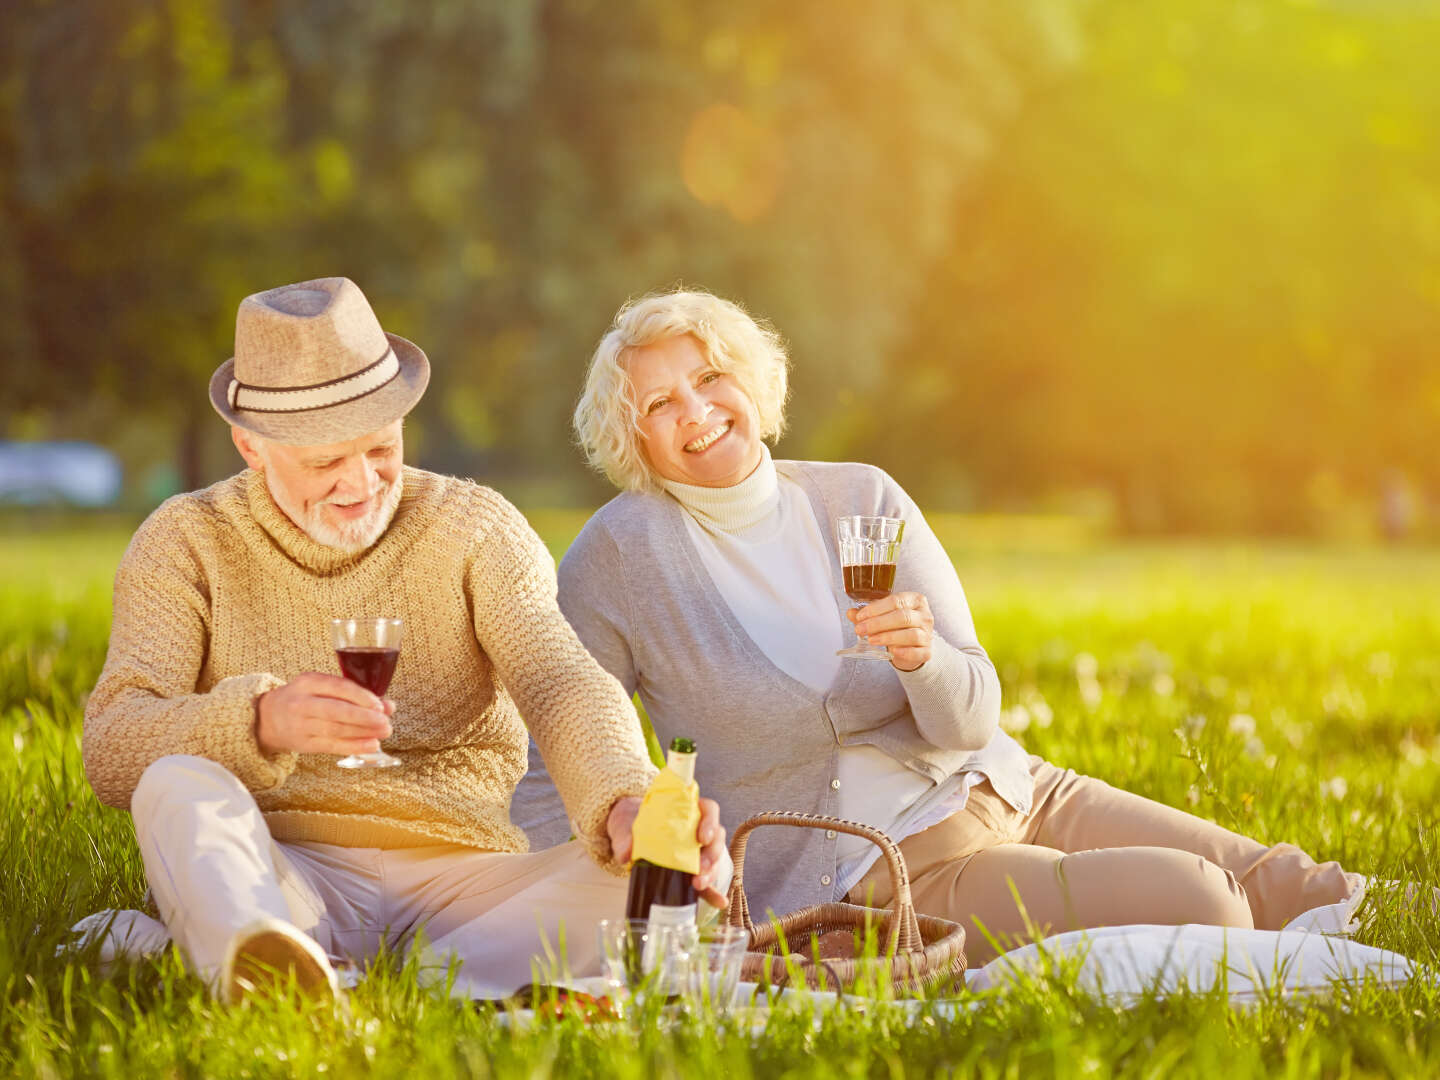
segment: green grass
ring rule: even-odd
[[[1237,1010],[1215,995],[1183,995],[1119,1010],[1078,995],[1063,976],[1040,981],[953,1018],[851,1010],[812,1016],[801,1004],[779,1010],[763,1030],[694,1018],[590,1030],[572,1021],[515,1031],[495,1015],[419,989],[403,964],[377,965],[352,996],[348,1017],[282,1003],[231,1010],[211,1002],[173,956],[101,976],[89,958],[56,959],[55,948],[72,922],[97,908],[139,905],[145,883],[128,816],[98,806],[85,781],[79,758],[80,711],[105,655],[110,574],[129,536],[111,527],[87,532],[0,536],[0,980],[0,1076],[300,1076],[327,1075],[524,1076],[931,1076],[951,1071],[990,1076],[1323,1076],[1440,1074],[1440,986],[1432,977],[1399,991],[1351,987],[1331,998]],[[1435,795],[1440,764],[1440,552],[1203,545],[1091,546],[1084,535],[1025,533],[1010,545],[992,523],[972,532],[963,520],[937,522],[965,581],[980,630],[1004,677],[1008,722],[1036,752],[1269,840],[1287,839],[1362,871],[1440,884]],[[1440,926],[1381,907],[1371,916],[1362,938],[1440,967]],[[534,518],[558,555],[583,518],[558,511]]]

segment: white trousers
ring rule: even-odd
[[[526,982],[598,972],[597,921],[624,915],[627,881],[603,871],[575,841],[535,854],[492,853],[453,844],[386,850],[273,840],[254,798],[233,774],[213,761],[195,756],[170,756],[154,762],[143,774],[132,799],[132,814],[148,880],[165,924],[199,975],[214,986],[231,936],[261,915],[284,919],[312,936],[334,960],[364,964],[383,947],[404,952],[423,942],[422,977],[442,981],[455,961],[459,965],[452,993],[463,997],[503,997]]]

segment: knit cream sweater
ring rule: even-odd
[[[152,514],[134,536],[116,574],[112,631],[106,664],[86,709],[82,752],[87,775],[102,801],[126,809],[143,769],[165,754],[195,754],[225,765],[253,792],[275,839],[378,848],[454,843],[495,851],[525,852],[526,836],[509,819],[509,800],[527,765],[526,724],[534,734],[578,833],[599,862],[614,870],[605,823],[616,798],[643,794],[654,773],[633,708],[619,684],[590,657],[557,608],[554,560],[520,513],[494,490],[406,467],[400,508],[382,539],[364,553],[349,556],[314,543],[277,508],[260,473],[249,470],[207,489],[170,499]],[[386,749],[403,759],[400,768],[357,772],[339,769],[330,755],[263,754],[255,733],[257,698],[303,671],[339,673],[326,622],[335,616],[384,616],[404,619],[404,646],[388,696],[398,703]]]

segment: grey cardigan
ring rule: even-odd
[[[894,588],[924,592],[935,615],[936,639],[934,658],[915,673],[899,673],[890,665],[859,661],[844,662],[834,684],[823,692],[801,684],[773,665],[746,634],[718,592],[685,528],[683,507],[668,494],[623,493],[596,512],[572,545],[559,568],[559,605],[588,649],[632,694],[637,691],[663,745],[678,734],[698,741],[697,778],[704,793],[719,800],[727,830],[759,811],[779,809],[834,815],[839,807],[837,756],[840,745],[871,744],[937,784],[975,764],[977,751],[987,747],[984,770],[998,793],[1017,809],[1029,812],[1032,795],[1026,752],[997,728],[1000,702],[999,678],[976,638],[965,595],[950,560],[910,497],[884,472],[868,465],[776,461],[779,474],[802,485],[827,538],[841,514],[879,514],[906,519]],[[758,833],[746,856],[746,886],[753,909],[782,912],[836,898],[836,837],[817,831],[768,829]],[[836,618],[850,634],[838,555],[829,544]],[[522,785],[516,809],[542,807],[544,798]]]

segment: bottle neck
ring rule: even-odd
[[[667,767],[688,784],[694,781],[695,762],[696,754],[670,750],[667,753]]]

